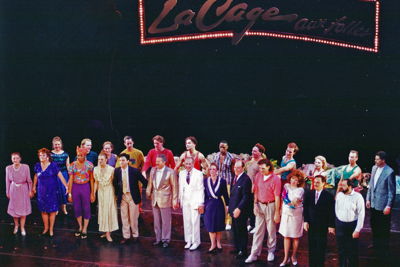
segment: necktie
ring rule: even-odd
[[[238,176],[236,175],[235,174],[234,181],[233,185],[235,185],[237,181]]]
[[[126,171],[124,170],[122,170],[122,176],[123,188],[123,192],[124,194],[127,193],[127,180]]]
[[[317,191],[316,190],[315,199],[315,204],[317,204],[319,196],[319,192]]]
[[[189,183],[190,185],[190,172],[188,172],[187,175],[186,180],[188,185]]]

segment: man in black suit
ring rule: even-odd
[[[234,244],[236,249],[233,253],[238,254],[235,256],[239,259],[244,259],[247,254],[247,246],[248,240],[247,225],[248,212],[250,211],[251,191],[252,183],[250,179],[246,173],[244,173],[244,162],[240,160],[237,160],[234,166],[235,177],[232,184],[230,195],[229,207],[228,211],[232,218],[232,228],[234,239]]]
[[[120,205],[122,226],[123,239],[121,241],[121,245],[128,241],[132,233],[133,241],[136,242],[139,235],[138,228],[139,206],[141,200],[141,196],[138,182],[140,181],[145,188],[147,185],[147,180],[142,175],[138,169],[129,166],[129,162],[130,156],[125,153],[121,153],[119,156],[120,167],[115,168],[113,182],[118,205]]]
[[[333,196],[328,192],[324,188],[326,181],[326,177],[321,175],[317,175],[314,180],[314,186],[315,190],[312,190],[306,193],[303,204],[304,208],[303,212],[304,218],[304,230],[308,231],[309,251],[309,267],[319,267],[324,266],[325,256],[325,252],[327,244],[327,231],[331,234],[335,234],[334,224],[335,226],[335,213],[334,206],[335,202]]]

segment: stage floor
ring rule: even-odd
[[[208,255],[209,241],[208,234],[202,227],[202,244],[199,250],[191,252],[184,249],[182,218],[179,211],[173,214],[173,222],[172,241],[170,247],[165,249],[151,246],[154,240],[152,221],[152,215],[149,205],[149,201],[145,201],[143,206],[144,212],[140,215],[139,225],[140,237],[138,243],[118,244],[121,237],[120,230],[113,233],[114,243],[109,243],[99,237],[100,235],[97,231],[97,222],[95,214],[89,226],[88,240],[77,239],[73,234],[77,226],[69,205],[70,214],[66,215],[58,215],[56,221],[55,238],[51,240],[38,236],[42,229],[42,224],[36,207],[36,203],[32,202],[34,211],[27,219],[27,236],[23,237],[19,234],[13,236],[12,231],[13,227],[12,218],[5,213],[7,200],[0,200],[2,209],[0,224],[0,266],[147,266],[231,266],[244,265],[243,261],[237,260],[229,252],[234,249],[231,245],[232,237],[230,231],[224,231],[223,236],[223,252],[216,255]],[[361,234],[360,243],[360,266],[381,266],[375,258],[373,250],[367,249],[371,239],[371,234],[369,230],[369,220],[367,216],[364,229]],[[400,260],[400,232],[397,228],[400,220],[398,209],[393,215],[393,223],[394,230],[391,235],[391,251],[390,266],[396,266]],[[248,266],[278,266],[283,258],[283,238],[279,235],[275,261],[271,263],[266,262],[267,253],[264,248],[260,261]],[[330,237],[328,244],[326,266],[338,266],[338,256],[334,237]],[[306,233],[301,239],[298,257],[299,266],[308,266],[307,237]],[[251,234],[249,234],[249,251],[251,246]]]

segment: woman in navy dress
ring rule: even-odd
[[[221,241],[221,232],[225,230],[225,217],[229,203],[229,198],[228,194],[226,181],[220,177],[218,177],[218,166],[213,162],[210,166],[210,177],[204,180],[205,194],[205,209],[204,220],[206,229],[209,233],[211,242],[211,246],[208,252],[213,254],[217,252],[222,250]],[[224,202],[222,199],[223,196]]]
[[[51,152],[51,157],[54,163],[56,163],[63,176],[67,183],[68,183],[69,178],[68,173],[68,169],[67,169],[70,163],[69,156],[63,149],[63,145],[62,141],[60,137],[56,136],[57,137],[54,137],[52,141],[53,149]],[[68,214],[67,212],[66,205],[67,203],[66,190],[64,186],[61,181],[61,180],[58,179],[59,189],[59,198],[63,213],[66,215]]]
[[[44,231],[43,229],[42,236],[48,233],[51,238],[54,234],[53,230],[56,214],[59,208],[60,203],[59,200],[59,192],[58,179],[60,179],[65,188],[67,188],[67,184],[58,167],[56,163],[50,161],[51,159],[50,150],[43,148],[38,150],[38,154],[40,162],[35,164],[34,169],[35,174],[34,177],[33,189],[33,193],[36,193],[36,186],[38,183],[37,192],[37,199],[38,207],[41,213],[44,226]]]

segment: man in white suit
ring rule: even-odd
[[[187,157],[184,163],[185,169],[179,173],[179,197],[182,208],[183,215],[184,233],[185,243],[186,241],[185,249],[196,250],[200,244],[200,216],[204,211],[204,185],[202,172],[193,168],[194,164],[193,158]]]

